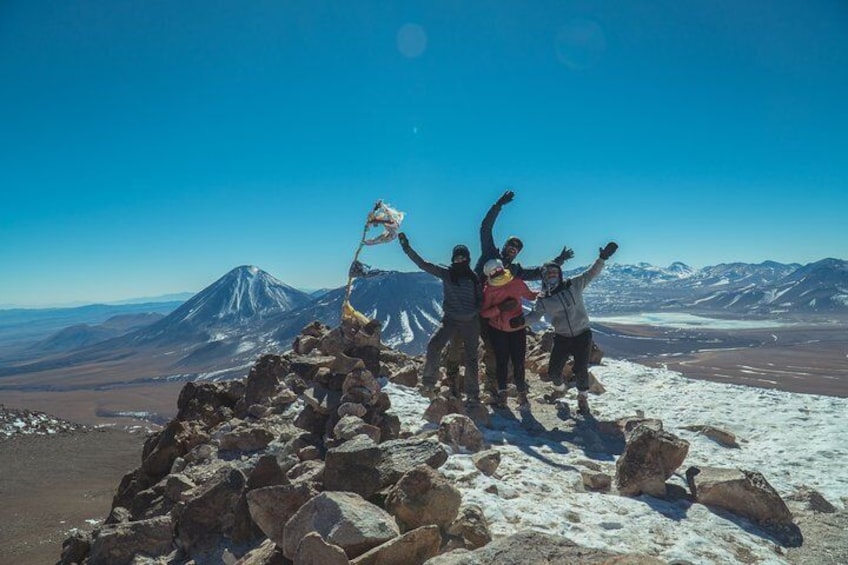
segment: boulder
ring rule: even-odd
[[[329,418],[328,415],[320,413],[312,405],[308,404],[299,412],[293,423],[295,426],[319,437],[323,436]]]
[[[385,442],[398,439],[400,436],[401,426],[401,422],[398,416],[395,414],[386,413],[380,415],[376,423],[381,431],[381,441]]]
[[[319,369],[322,367],[330,368],[335,361],[335,357],[326,355],[322,356],[310,355],[311,356],[295,355],[290,359],[290,371],[308,383],[313,381]]]
[[[461,507],[457,516],[447,529],[447,533],[462,540],[464,548],[472,550],[482,547],[491,542],[492,538],[486,518],[481,507],[474,504],[470,504]]]
[[[340,417],[351,416],[355,416],[359,418],[363,418],[367,414],[368,410],[363,404],[350,402],[345,402],[339,406],[337,412]]]
[[[604,550],[583,547],[564,537],[535,531],[522,531],[509,536],[496,540],[475,551],[455,551],[437,556],[427,561],[425,565],[517,565],[540,564],[599,565],[618,555]]]
[[[245,386],[240,380],[221,383],[197,382],[188,382],[181,391],[177,403],[178,412],[176,419],[182,421],[196,420],[201,421],[208,427],[212,427],[225,420],[228,415],[234,410],[239,400],[244,394]]]
[[[629,441],[630,436],[635,429],[639,426],[645,426],[656,431],[663,430],[663,424],[661,420],[657,419],[650,419],[636,416],[638,417],[625,417],[612,421],[602,421],[598,422],[598,431],[603,434],[612,436],[616,439],[624,441]]]
[[[370,550],[351,561],[351,565],[421,565],[430,558],[438,554],[442,540],[438,526],[425,526],[410,531],[398,537],[392,539]]]
[[[616,463],[616,485],[620,494],[627,496],[637,496],[643,493],[658,497],[665,497],[667,493],[665,482],[682,463],[688,453],[689,443],[665,431],[658,431],[647,426],[641,425],[635,428],[630,436],[623,453]]]
[[[283,554],[290,559],[295,557],[300,541],[311,532],[318,532],[326,542],[341,547],[349,558],[354,558],[400,534],[394,519],[387,512],[365,500],[357,494],[349,492],[323,492],[306,502],[285,525],[283,535]]]
[[[89,553],[91,548],[92,536],[90,532],[77,531],[72,534],[63,542],[60,560],[57,565],[71,565],[81,563]]]
[[[190,423],[176,420],[172,420],[166,427],[149,438],[144,444],[143,455],[142,471],[156,482],[168,474],[175,459],[186,454],[191,448],[207,439],[198,437],[194,432]]]
[[[436,396],[425,410],[424,419],[427,421],[438,425],[445,416],[449,414],[464,414],[464,406],[462,400],[457,398],[446,398],[442,396]]]
[[[337,546],[326,542],[321,535],[315,532],[311,532],[302,539],[297,547],[296,554],[293,561],[295,565],[348,565],[351,564],[343,549]]]
[[[291,565],[291,561],[287,560],[283,555],[282,552],[272,540],[266,540],[257,547],[246,554],[233,565]]]
[[[801,486],[792,494],[787,496],[787,500],[791,500],[796,502],[800,502],[803,508],[807,510],[819,513],[833,513],[837,512],[837,508],[827,501],[821,493],[807,486]]]
[[[246,485],[246,479],[241,470],[230,467],[223,467],[206,483],[201,488],[197,496],[187,501],[180,515],[177,527],[177,536],[181,547],[189,553],[203,550],[215,545],[222,534],[228,534],[233,527],[237,503]]]
[[[360,418],[355,416],[344,416],[339,421],[334,428],[333,432],[333,436],[342,440],[349,440],[358,435],[362,434],[367,436],[372,439],[375,443],[379,443],[381,431],[378,427],[367,424]]]
[[[275,393],[277,387],[288,373],[290,369],[288,360],[278,355],[268,354],[262,356],[251,368],[246,380],[244,395],[244,405],[248,407],[255,404],[266,404]]]
[[[736,469],[727,469],[707,467],[690,467],[685,474],[693,497],[699,503],[720,508],[763,524],[791,524],[793,519],[792,515],[782,498],[760,473]]]
[[[299,335],[292,344],[292,348],[295,353],[299,355],[307,355],[317,348],[320,342],[319,338],[313,336]]]
[[[179,474],[170,474],[166,479],[164,495],[173,502],[179,502],[184,500],[184,494],[196,487],[195,483],[185,475],[177,473]]]
[[[306,326],[301,330],[300,335],[312,337],[321,338],[329,332],[330,328],[324,324],[319,321],[315,320]]]
[[[702,434],[724,447],[733,448],[739,448],[735,434],[710,425],[689,425],[682,428],[684,429]]]
[[[341,445],[328,450],[325,458],[324,485],[325,489],[331,491],[346,491],[356,493],[368,499],[383,487],[381,474],[378,467],[382,454],[378,445],[370,437],[359,435]]]
[[[316,384],[302,393],[302,397],[307,405],[320,415],[326,416],[337,411],[341,403],[341,391],[334,391]]]
[[[441,466],[447,459],[447,453],[438,441],[418,438],[405,440],[391,440],[378,445],[371,439],[360,435],[335,448],[328,450],[325,461],[324,486],[326,490],[354,492],[368,499],[380,490],[397,482],[403,474],[421,464],[426,464],[434,468]]]
[[[418,369],[415,364],[410,363],[394,371],[390,375],[389,380],[393,383],[410,387],[416,387],[419,381],[419,374]]]
[[[222,436],[219,441],[219,449],[223,451],[238,451],[247,452],[260,450],[265,448],[275,438],[275,434],[264,427],[258,426],[241,427]]]
[[[267,537],[282,547],[284,528],[287,522],[305,503],[319,493],[310,483],[301,483],[296,485],[282,485],[260,488],[249,491],[246,495],[250,515],[253,521]]]
[[[476,468],[482,472],[485,476],[492,476],[496,472],[501,460],[501,452],[495,449],[491,449],[479,452],[472,456],[472,460]]]
[[[474,423],[469,417],[462,414],[449,414],[441,419],[438,430],[438,437],[441,442],[449,445],[456,451],[463,448],[471,452],[479,452],[484,446],[483,435]]]
[[[461,492],[439,473],[427,465],[421,465],[404,474],[396,484],[389,489],[385,502],[385,509],[395,516],[404,531],[408,531],[420,527],[434,524],[445,530],[456,517],[462,500]]]
[[[173,524],[171,516],[161,516],[151,519],[106,526],[97,531],[93,539],[87,561],[88,565],[121,565],[133,563],[136,555],[145,555],[151,557],[161,556],[169,553],[174,549],[173,534]]]
[[[587,489],[597,491],[606,491],[610,489],[612,478],[605,473],[594,471],[581,471],[582,483]]]

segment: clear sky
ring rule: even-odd
[[[608,239],[620,242],[619,262],[665,265],[677,260],[698,266],[734,261],[806,262],[848,255],[848,5],[844,0],[419,1],[269,1],[1,0],[0,5],[0,306],[104,301],[201,289],[235,266],[253,263],[295,287],[341,286],[369,207],[381,197],[407,213],[404,229],[424,257],[445,262],[454,243],[464,242],[479,254],[477,228],[489,205],[509,186],[518,194],[495,228],[497,242],[514,233],[525,239],[524,264],[543,262],[566,244],[576,249],[575,265],[589,263]],[[376,267],[414,269],[395,243],[365,250],[363,260]]]

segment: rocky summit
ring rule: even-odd
[[[63,542],[59,564],[151,564],[348,564],[607,563],[665,563],[655,555],[585,546],[561,535],[525,530],[497,536],[478,502],[466,497],[468,482],[480,476],[491,482],[486,490],[507,499],[519,496],[501,475],[503,450],[484,433],[498,416],[481,406],[466,407],[451,394],[451,384],[443,379],[439,393],[419,416],[424,425],[404,426],[405,412],[392,410],[389,382],[413,395],[422,361],[382,345],[379,325],[345,321],[333,329],[314,321],[304,328],[287,354],[260,356],[244,379],[221,382],[187,383],[178,397],[177,416],[145,440],[138,468],[128,472],[118,485],[108,517],[91,531],[75,532]],[[662,421],[637,415],[612,421],[596,421],[584,440],[587,452],[619,455],[615,464],[580,460],[578,491],[590,496],[663,501],[684,500],[686,505],[702,505],[746,524],[788,548],[800,546],[803,540],[791,510],[761,473],[731,468],[717,457],[713,467],[690,466],[686,473],[689,490],[668,480],[683,471],[690,444],[664,428]],[[551,336],[530,336],[528,363],[535,377],[548,364]],[[465,470],[447,462],[454,454],[465,454],[473,465]],[[592,377],[592,394],[604,394],[604,385]],[[713,427],[697,426],[698,432],[718,437]],[[593,361],[599,363],[604,353],[596,348]],[[563,520],[577,520],[576,515],[565,513]],[[803,501],[822,498],[815,492]]]

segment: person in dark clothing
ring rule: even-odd
[[[589,269],[574,277],[564,280],[560,266],[554,263],[544,264],[543,292],[537,300],[533,310],[526,318],[528,323],[532,324],[544,317],[554,328],[554,342],[548,369],[548,376],[553,381],[554,397],[562,396],[566,389],[561,373],[569,356],[574,358],[573,370],[578,390],[578,411],[584,415],[589,415],[588,394],[589,385],[588,370],[592,347],[592,335],[588,315],[583,298],[583,290],[602,270],[606,261],[617,251],[617,243],[611,242],[600,249],[598,258]]]
[[[477,276],[470,267],[470,252],[465,245],[456,245],[452,251],[451,266],[447,268],[430,263],[422,259],[411,247],[405,233],[399,233],[399,240],[403,250],[407,255],[420,269],[441,279],[443,284],[443,318],[439,327],[429,340],[422,378],[422,384],[426,393],[430,396],[434,392],[437,381],[437,374],[441,352],[453,336],[459,336],[464,344],[465,375],[464,384],[467,403],[472,404],[480,403],[479,390],[477,348],[480,328],[479,311],[482,304],[482,290]]]
[[[494,225],[503,206],[511,202],[515,196],[513,191],[506,191],[491,207],[481,223],[480,231],[481,255],[475,266],[475,272],[481,281],[485,280],[484,265],[492,259],[499,259],[505,269],[509,270],[513,277],[526,281],[542,280],[542,266],[524,267],[515,260],[523,248],[523,242],[516,236],[509,237],[499,251],[495,244],[493,234]],[[483,359],[485,367],[486,391],[492,399],[497,397],[499,388],[496,372],[496,361],[489,337],[489,326],[484,320],[481,324],[480,335],[483,342]],[[462,349],[458,338],[454,338],[449,348],[446,363],[446,370],[449,378],[458,373],[459,361],[459,354]],[[564,246],[560,254],[552,260],[560,266],[574,255],[572,250]]]

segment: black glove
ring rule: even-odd
[[[500,311],[503,312],[513,310],[518,306],[518,301],[513,298],[509,298],[502,302],[497,305]]]
[[[570,259],[574,257],[574,251],[566,246],[564,246],[561,252],[554,261],[561,264]]]
[[[497,206],[502,206],[512,201],[515,196],[513,191],[509,190],[500,197],[496,203]]]
[[[517,328],[521,327],[525,325],[525,318],[523,314],[518,316],[514,317],[509,320],[509,324],[511,328]]]
[[[398,234],[398,239],[403,249],[405,249],[409,248],[409,242],[407,236],[402,232]]]
[[[618,245],[614,242],[610,242],[603,248],[599,248],[599,254],[600,258],[604,260],[608,260],[618,249]]]

